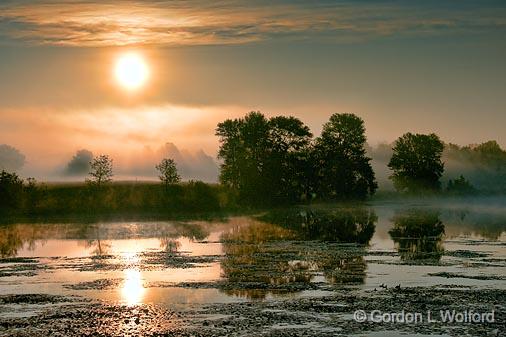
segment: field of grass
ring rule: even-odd
[[[0,214],[3,221],[7,219],[70,219],[125,218],[139,217],[146,218],[175,218],[189,215],[193,217],[218,215],[227,211],[232,211],[236,208],[233,194],[220,185],[190,181],[190,182],[167,186],[151,182],[116,182],[104,185],[100,187],[83,183],[61,183],[39,184],[31,188],[24,188],[9,196],[9,202],[0,206]]]

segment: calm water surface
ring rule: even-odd
[[[372,289],[384,284],[391,287],[399,284],[404,287],[436,285],[449,285],[506,289],[506,208],[502,202],[461,203],[433,205],[388,203],[357,207],[321,207],[317,209],[296,209],[268,212],[258,217],[235,217],[219,222],[125,222],[78,224],[15,224],[0,226],[0,294],[40,293],[74,295],[131,305],[145,303],[179,306],[198,303],[223,303],[237,301],[266,300],[285,297],[324,296],[330,291],[340,291],[350,287]]]

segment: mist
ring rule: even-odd
[[[465,146],[461,146],[451,143],[445,144],[445,148],[443,152],[442,159],[445,169],[441,179],[443,188],[446,188],[449,180],[459,178],[462,174],[478,191],[490,193],[500,193],[506,191],[506,152],[497,142],[492,140],[479,144],[472,144]],[[372,159],[371,163],[376,175],[380,189],[387,190],[393,190],[393,185],[389,177],[392,173],[388,167],[388,163],[392,154],[392,148],[393,144],[381,143],[376,146],[368,146],[367,150],[368,154]]]
[[[174,159],[179,173],[183,180],[200,180],[205,182],[214,183],[218,181],[219,165],[212,156],[208,154],[201,148],[193,151],[178,147],[173,143],[169,142],[157,147],[147,146],[136,148],[129,147],[129,150],[121,149],[114,151],[102,150],[94,147],[93,150],[83,147],[72,153],[65,152],[61,153],[55,151],[44,156],[40,153],[32,153],[25,155],[10,145],[0,145],[0,170],[17,173],[23,178],[33,177],[40,181],[63,182],[84,181],[90,170],[90,163],[93,157],[104,154],[109,156],[113,161],[113,168],[114,180],[127,180],[158,181],[158,173],[154,167],[164,158]]]
[[[157,179],[158,173],[154,167],[164,158],[170,158],[175,161],[178,171],[183,180],[201,180],[205,182],[217,182],[219,171],[218,165],[213,158],[201,149],[193,152],[185,149],[178,148],[174,143],[169,142],[155,149],[147,146],[141,151],[133,153],[120,165],[117,171],[119,175],[144,179]]]

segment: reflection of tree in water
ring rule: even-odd
[[[161,237],[160,239],[159,237],[160,243],[160,248],[162,248],[165,252],[170,254],[177,253],[178,250],[181,245],[182,244],[178,241],[172,238],[166,237]]]
[[[86,248],[92,248],[91,254],[97,257],[102,257],[108,255],[111,245],[109,241],[103,239],[101,232],[101,225],[98,224],[94,225],[89,225],[87,233]]]
[[[12,257],[17,255],[19,249],[23,247],[24,241],[21,236],[16,227],[18,226],[8,226],[10,227],[0,229],[0,255],[2,258],[7,257]]]
[[[110,254],[111,240],[139,238],[159,238],[161,248],[165,251],[175,253],[180,245],[176,239],[183,237],[193,240],[202,240],[210,234],[201,223],[186,223],[182,222],[172,223],[159,223],[80,223],[58,224],[12,224],[0,226],[0,257],[15,257],[21,249],[35,250],[39,246],[45,243],[48,239],[73,240],[83,243],[85,248],[91,250],[91,254],[97,257],[103,257]]]
[[[292,231],[270,224],[252,221],[251,225],[236,227],[222,235],[223,247],[225,258],[222,262],[222,269],[228,281],[234,283],[238,282],[245,283],[251,283],[248,285],[242,284],[242,286],[256,288],[284,284],[297,281],[302,282],[308,282],[310,277],[302,270],[290,266],[289,262],[296,252],[289,250],[287,246],[275,244],[277,240],[288,240],[297,238]],[[251,292],[251,296],[255,296],[255,292]]]
[[[196,223],[192,223],[178,222],[170,226],[161,227],[157,233],[157,236],[160,242],[160,247],[166,252],[170,254],[176,253],[181,245],[181,243],[176,239],[183,237],[187,238],[191,241],[200,241],[205,239],[209,234],[208,230],[205,229],[203,225]]]
[[[439,212],[427,210],[419,210],[411,209],[397,214],[393,219],[394,224],[389,233],[392,239],[395,243],[402,260],[434,260],[439,261],[444,251],[442,240],[444,233],[444,224],[441,222]]]
[[[355,207],[353,208],[341,208],[332,210],[316,209],[306,209],[300,208],[271,212],[261,218],[265,221],[278,224],[286,228],[295,230],[303,240],[304,239],[337,242],[349,242],[367,244],[374,234],[377,217],[373,210],[361,207]]]
[[[223,272],[228,281],[225,291],[231,294],[253,298],[264,298],[267,291],[294,291],[306,289],[316,274],[323,274],[328,283],[339,284],[364,283],[366,264],[363,256],[365,252],[363,245],[368,243],[374,232],[376,216],[372,211],[359,208],[354,211],[350,209],[330,212],[295,209],[272,212],[261,218],[265,222],[252,221],[250,225],[236,227],[222,235],[222,239],[225,258],[222,262]],[[361,245],[345,245],[331,242],[357,242]]]
[[[0,227],[0,257],[4,258],[7,257],[14,257],[18,255],[19,250],[25,248],[32,251],[36,248],[36,243],[38,242],[42,244],[46,241],[47,233],[53,231],[53,227],[49,225],[36,225],[16,224],[14,225],[5,225]]]

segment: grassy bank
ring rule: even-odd
[[[200,217],[218,216],[225,212],[231,212],[237,209],[233,193],[218,184],[209,184],[191,181],[186,183],[167,186],[149,182],[115,182],[99,187],[83,183],[39,184],[10,192],[7,200],[0,206],[0,215],[3,222],[9,219],[71,219],[124,218],[183,218],[189,214],[193,218]]]
[[[207,220],[221,218],[230,215],[259,213],[260,211],[286,207],[287,205],[273,205],[260,208],[238,200],[237,194],[222,185],[205,183],[197,181],[192,181],[167,186],[154,182],[112,182],[99,187],[84,183],[63,183],[43,184],[30,182],[11,184],[0,190],[0,223],[39,222],[94,222],[98,221],[131,220],[203,219]],[[334,208],[337,202],[342,206],[383,202],[411,202],[430,201],[435,202],[483,199],[491,201],[504,200],[504,195],[477,195],[461,196],[448,193],[434,193],[423,195],[402,194],[394,191],[381,191],[367,200],[358,201],[348,200],[322,200],[316,199],[311,202],[312,207]]]

